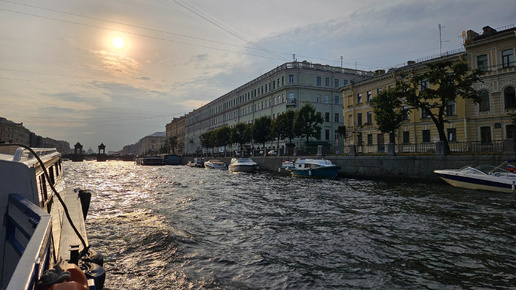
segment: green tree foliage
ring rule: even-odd
[[[212,143],[211,142],[211,131],[204,132],[206,133],[201,134],[199,138],[200,138],[201,147],[207,149],[213,147]]]
[[[214,130],[213,134],[215,141],[215,146],[219,146],[219,147],[223,146],[226,147],[230,142],[231,130],[228,126],[224,126]]]
[[[244,123],[238,123],[231,129],[230,140],[231,138],[231,143],[235,143],[239,145],[239,149],[242,150],[242,147],[244,143],[250,142],[250,137],[249,132],[248,125]]]
[[[444,126],[447,121],[446,116],[446,108],[449,103],[455,101],[458,97],[466,99],[473,99],[476,103],[480,101],[479,91],[475,90],[472,86],[473,84],[481,81],[482,71],[477,69],[471,72],[466,62],[454,62],[447,60],[438,62],[430,63],[426,72],[410,77],[403,76],[396,81],[396,86],[394,91],[398,97],[408,105],[410,109],[422,110],[425,114],[431,118],[437,129],[439,136],[439,140],[444,142],[445,146],[445,154],[449,154],[450,150]]]
[[[307,146],[310,137],[315,137],[318,141],[320,138],[321,131],[322,127],[323,119],[321,112],[317,112],[314,106],[307,103],[302,106],[295,114],[293,127],[295,135],[302,138],[306,138]]]
[[[265,143],[272,140],[271,137],[271,118],[268,116],[262,116],[255,120],[255,121],[252,127],[252,138],[255,142],[260,143],[262,143],[264,148],[265,148]]]
[[[277,118],[272,121],[272,131],[271,133],[274,138],[278,138],[278,141],[288,138],[290,143],[292,143],[292,139],[296,137],[293,130],[294,116],[295,118],[295,111],[289,110],[285,112],[278,115]]]
[[[378,130],[384,133],[393,133],[399,128],[401,124],[405,119],[407,115],[408,111],[403,104],[402,99],[396,97],[394,90],[385,90],[372,99],[372,102],[374,106],[373,111],[375,118],[376,123]]]

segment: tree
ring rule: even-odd
[[[265,148],[265,143],[271,140],[271,118],[268,116],[262,116],[255,120],[255,121],[252,127],[252,138],[255,142],[264,144],[263,145],[264,150]]]
[[[166,142],[167,143],[167,152],[165,153],[170,153],[169,150],[172,150],[172,153],[175,154],[176,154],[176,149],[178,146],[178,138],[177,136],[173,136],[169,138],[168,138]]]
[[[382,92],[372,99],[372,104],[374,105],[373,112],[375,115],[375,119],[378,130],[383,133],[393,133],[399,128],[401,124],[406,118],[408,112],[407,108],[403,104],[402,99],[396,97],[394,90],[387,90]],[[390,140],[390,142],[394,142],[394,140]]]
[[[235,143],[239,144],[239,148],[241,152],[242,149],[242,145],[250,141],[250,136],[248,133],[248,125],[244,123],[237,123],[231,130],[230,136],[231,142],[231,143]]]
[[[314,137],[319,141],[321,132],[322,127],[323,119],[321,112],[317,112],[314,106],[308,103],[303,105],[300,109],[295,112],[295,114],[293,126],[294,134],[302,138],[306,138],[307,146],[310,137]]]
[[[211,138],[211,131],[208,131],[200,135],[199,140],[200,138],[201,147],[207,149],[212,147]]]
[[[271,131],[272,136],[277,137],[279,142],[280,139],[284,139],[288,138],[291,144],[293,138],[295,138],[293,127],[294,119],[295,115],[295,111],[289,110],[285,112],[278,115],[276,119],[272,121],[272,133]]]
[[[466,99],[471,99],[478,103],[480,99],[479,91],[475,90],[472,86],[473,84],[481,81],[482,70],[475,69],[471,72],[466,62],[453,62],[449,60],[440,61],[428,64],[428,70],[424,73],[413,76],[409,79],[403,76],[396,81],[395,94],[408,105],[410,109],[420,109],[425,115],[430,117],[436,126],[439,136],[439,140],[444,142],[445,146],[445,154],[449,154],[450,150],[444,126],[447,121],[446,116],[446,108],[449,103],[455,101],[459,97]]]
[[[224,126],[217,129],[213,131],[215,142],[215,146],[224,146],[224,151],[226,151],[226,146],[231,143],[230,142],[231,130],[228,126]]]

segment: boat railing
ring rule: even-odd
[[[1,289],[35,289],[38,280],[41,274],[48,266],[47,262],[51,241],[51,216],[40,208],[18,194],[10,193],[8,199],[7,215],[4,220],[5,244],[1,268],[2,274]]]

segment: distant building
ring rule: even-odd
[[[133,144],[124,146],[121,152],[120,153],[124,155],[138,155],[139,153],[139,144],[137,143]]]
[[[185,145],[185,116],[184,116],[177,118],[173,118],[173,119],[170,123],[166,124],[166,139],[169,140],[174,137],[176,138],[177,144],[176,148],[173,150],[171,149],[169,153],[174,153],[175,150],[175,154],[182,154],[184,153]]]
[[[343,108],[342,96],[339,90],[341,86],[360,80],[371,78],[374,73],[352,69],[312,63],[306,61],[300,62],[295,61],[281,65],[276,68],[241,86],[186,115],[185,124],[185,152],[191,153],[201,150],[200,137],[205,132],[224,126],[232,127],[239,123],[253,123],[258,117],[269,116],[274,119],[280,114],[289,110],[297,110],[307,103],[311,104],[322,114],[324,121],[322,128],[320,139],[327,143],[334,143],[337,129],[343,122],[342,114]],[[282,150],[285,145],[285,141],[281,139],[280,144],[276,141],[265,144],[268,148]],[[300,146],[305,146],[304,139],[296,139],[296,143]]]
[[[144,137],[138,141],[138,149],[139,147],[138,155],[151,154],[159,153],[159,151],[163,146],[164,148],[166,137],[166,133],[164,132],[156,132],[156,133]]]
[[[16,143],[20,143],[26,145],[30,145],[30,139],[31,133],[28,129],[23,126],[23,123],[16,123],[1,117],[0,118],[0,142]]]

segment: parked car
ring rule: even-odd
[[[271,150],[266,154],[270,155],[275,156],[278,154],[276,151],[272,150]]]

